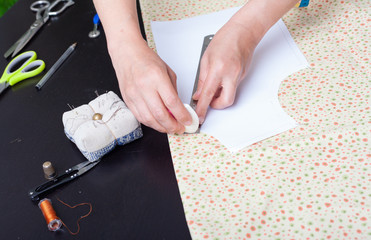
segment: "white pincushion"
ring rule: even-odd
[[[90,161],[95,161],[99,159],[104,155],[110,151],[117,145],[124,145],[143,136],[140,124],[126,105],[116,94],[111,91],[102,95],[101,95],[87,104],[78,107],[70,111],[64,113],[62,119],[66,136],[72,141],[73,141],[86,158]],[[95,114],[99,114],[101,117],[96,118]]]

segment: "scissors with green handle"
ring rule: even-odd
[[[5,69],[3,74],[0,80],[0,94],[8,87],[13,85],[23,80],[37,75],[45,69],[45,65],[44,61],[40,60],[36,60],[37,58],[36,52],[32,51],[28,51],[19,55],[10,62]]]

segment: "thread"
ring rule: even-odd
[[[88,205],[89,207],[89,212],[86,214],[82,216],[78,219],[76,223],[77,225],[77,230],[76,232],[72,232],[63,221],[61,221],[63,225],[64,226],[65,226],[67,230],[68,230],[71,235],[76,235],[78,234],[80,230],[79,221],[82,219],[87,217],[91,214],[92,210],[92,205],[89,203],[80,203],[73,206],[71,206],[68,204],[64,202],[58,198],[57,199],[57,200],[66,206],[72,209],[77,207],[79,206]]]
[[[52,206],[51,200],[46,198],[39,202],[39,207],[41,210],[47,223],[48,229],[51,231],[56,231],[60,229],[62,225],[66,228],[71,235],[76,235],[78,234],[80,230],[79,221],[84,218],[88,217],[91,214],[92,210],[92,205],[89,203],[80,203],[73,206],[71,206],[58,198],[57,199],[59,202],[68,207],[72,209],[77,207],[79,206],[88,205],[89,207],[89,212],[78,219],[76,223],[77,225],[77,230],[76,232],[72,232],[62,220],[58,217],[57,216],[55,211]]]
[[[39,207],[41,210],[43,214],[47,224],[49,230],[52,231],[56,231],[60,229],[62,225],[62,221],[58,218],[55,211],[52,206],[51,200],[46,198],[44,199],[42,199],[39,203]]]
[[[109,121],[115,116],[118,111],[122,110],[122,108],[121,107],[117,109],[116,110],[111,116],[109,119],[104,122],[103,119],[102,121],[103,115],[101,114],[96,112],[93,107],[89,104],[87,104],[92,110],[94,113],[93,117],[91,118],[94,120],[102,120],[98,122],[101,123],[103,123],[107,128],[115,139],[116,143],[118,141],[115,135],[111,129],[109,127],[107,123]],[[114,105],[119,101],[116,101],[111,104],[110,108],[111,110],[113,105]],[[102,116],[101,117],[100,119],[95,119],[98,114]]]

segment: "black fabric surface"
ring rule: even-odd
[[[68,104],[76,107],[87,103],[96,97],[95,91],[101,94],[111,90],[120,96],[118,85],[107,51],[105,35],[100,27],[101,35],[95,39],[89,39],[88,34],[93,28],[92,21],[95,11],[92,1],[80,0],[60,15],[49,20],[22,51],[33,50],[37,52],[38,58],[45,61],[47,67],[42,74],[19,83],[0,94],[0,204],[1,208],[0,221],[0,239],[190,239],[173,167],[168,143],[167,136],[143,126],[144,137],[127,145],[118,147],[112,152],[105,156],[97,166],[77,179],[60,187],[46,196],[51,199],[58,216],[69,226],[72,231],[76,230],[76,220],[88,211],[88,207],[84,206],[72,210],[57,201],[57,197],[71,205],[83,202],[91,202],[93,209],[91,215],[80,222],[81,232],[76,236],[71,236],[64,227],[59,232],[50,232],[39,208],[27,195],[27,191],[45,181],[41,164],[50,160],[59,174],[66,169],[86,160],[76,147],[64,134],[62,120],[62,113],[69,110]],[[20,0],[0,19],[0,70],[3,71],[10,60],[2,57],[5,52],[28,28],[35,19],[35,14],[28,9],[32,1]],[[34,86],[73,42],[78,42],[77,48],[49,80],[39,92]]]

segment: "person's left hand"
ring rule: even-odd
[[[196,111],[199,117],[201,124],[204,120],[209,106],[216,109],[222,109],[231,106],[234,102],[237,89],[241,81],[246,75],[254,50],[257,44],[247,26],[230,20],[216,33],[205,52],[201,60],[201,65],[197,92],[193,95],[193,99],[197,101]]]

